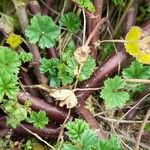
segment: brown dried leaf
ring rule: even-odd
[[[77,104],[77,99],[73,91],[74,90],[64,89],[56,89],[52,91],[51,90],[50,95],[56,99],[56,100],[61,101],[59,105],[61,106],[59,107],[63,107],[65,104],[67,108],[72,108],[76,106]]]
[[[74,51],[74,57],[76,61],[80,64],[84,64],[84,63],[86,60],[90,52],[90,47],[88,46],[82,46],[78,48]]]

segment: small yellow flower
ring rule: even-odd
[[[18,47],[22,42],[21,36],[17,35],[13,33],[12,32],[6,40],[6,43],[10,45],[10,47],[14,49]]]
[[[125,48],[128,53],[133,56],[140,62],[144,64],[150,64],[150,37],[145,33],[144,32],[141,28],[134,26],[135,27],[131,27],[131,28],[127,34],[125,38]]]

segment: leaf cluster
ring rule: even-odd
[[[139,63],[140,62],[134,61],[133,61],[129,67],[122,70],[122,78],[118,76],[116,76],[113,78],[108,78],[108,79],[104,81],[104,85],[100,93],[100,97],[104,99],[104,102],[107,109],[114,108],[119,108],[123,107],[126,103],[131,97],[135,92],[140,91],[140,92],[144,90],[145,86],[143,84],[135,83],[130,84],[132,83],[125,82],[124,78],[125,79],[150,79],[150,67]]]
[[[41,129],[45,127],[46,124],[47,126],[49,119],[48,121],[48,117],[46,115],[45,111],[41,111],[37,112],[32,111],[30,115],[31,116],[27,118],[27,120],[29,123],[33,123],[33,125],[36,129],[37,128]]]
[[[88,124],[84,121],[80,119],[74,119],[76,120],[72,122],[68,122],[66,125],[67,130],[66,133],[69,137],[70,143],[64,144],[62,149],[65,150],[99,150],[106,150],[104,149],[111,150],[120,150],[122,149],[120,144],[116,137],[115,136],[111,136],[111,138],[109,140],[105,141],[102,140],[97,138],[96,133],[89,128]]]
[[[62,59],[60,60],[56,58],[48,59],[45,58],[41,59],[41,64],[40,68],[41,72],[46,74],[48,77],[50,81],[50,85],[51,87],[55,87],[60,86],[60,83],[62,83],[62,85],[71,84],[74,80],[75,76],[77,78],[78,76],[79,81],[82,81],[87,79],[90,77],[94,70],[96,65],[95,62],[95,60],[89,56],[86,61],[81,68],[80,73],[78,71],[80,66],[76,61],[73,55],[74,50],[75,52],[75,47],[73,42],[71,41],[66,48],[61,57]]]

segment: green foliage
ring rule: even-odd
[[[79,80],[82,81],[88,79],[94,71],[96,64],[94,59],[90,57],[88,57],[86,61],[83,65],[80,73]]]
[[[142,64],[137,61],[133,61],[129,67],[124,69],[123,68],[122,74],[125,79],[150,79],[150,67]],[[145,85],[144,84],[136,83],[128,83],[126,88],[128,91],[137,92],[137,91],[141,92],[145,89]]]
[[[0,47],[0,66],[1,70],[3,70],[9,73],[15,73],[15,74],[19,72],[19,66],[21,65],[18,54],[14,52],[9,48],[5,47]]]
[[[18,91],[19,91],[18,83],[17,79],[18,80],[17,76],[13,74],[9,74],[9,73],[3,70],[1,71],[0,72],[0,101],[2,101],[2,99],[5,95],[9,98],[11,99],[15,99]]]
[[[82,148],[84,150],[90,150],[95,147],[95,142],[96,144],[98,140],[97,139],[96,134],[90,129],[88,129],[84,131],[81,138]]]
[[[146,124],[144,128],[145,131],[149,133],[150,133],[150,123],[148,124]]]
[[[80,20],[79,16],[78,16],[72,12],[70,12],[64,15],[60,18],[59,23],[60,25],[65,27],[69,30],[68,31],[72,32],[76,32],[79,31],[80,25]]]
[[[47,48],[53,47],[55,45],[55,41],[58,36],[59,36],[60,32],[60,30],[58,26],[53,22],[52,18],[48,16],[43,16],[38,15],[34,16],[31,20],[31,25],[27,27],[27,28],[25,32],[26,36],[28,37],[30,42],[34,44],[35,44],[37,41],[39,45],[42,49]]]
[[[115,5],[116,6],[122,6],[124,4],[124,0],[112,0],[112,1]]]
[[[1,106],[6,113],[7,113],[7,118],[6,116],[7,122],[7,124],[13,127],[14,128],[16,128],[19,123],[24,120],[27,119],[27,113],[28,107],[25,105],[23,106],[18,103],[14,100],[8,100],[10,101],[5,100],[4,104],[2,105]]]
[[[79,147],[77,147],[71,144],[64,144],[62,150],[81,150],[81,148]]]
[[[111,136],[110,139],[106,140],[108,141],[99,140],[97,144],[96,150],[122,150],[122,148],[120,143],[116,137],[115,136]]]
[[[49,83],[50,87],[55,87],[59,86],[61,81],[60,80],[57,76],[58,72],[58,68],[57,68],[60,62],[59,59],[55,58],[50,59],[42,58],[40,62],[41,62],[40,71],[48,76],[49,80]]]
[[[142,64],[137,61],[133,61],[130,66],[131,67],[129,67],[125,69],[123,69],[122,73],[124,78],[129,79],[149,79],[150,77],[150,67]]]
[[[71,40],[68,44],[63,53],[62,54],[62,59],[65,63],[68,59],[69,57],[70,59],[73,55],[73,53],[75,50],[76,49],[75,44],[73,40]]]
[[[24,144],[24,150],[32,150],[32,142],[33,141],[29,140]]]
[[[55,58],[50,59],[42,58],[40,62],[41,62],[40,71],[45,74],[56,75],[58,71],[57,67],[60,62],[59,59]]]
[[[102,54],[101,52],[100,61],[102,61],[103,63],[104,60],[114,49],[113,43],[108,43],[104,48]]]
[[[66,127],[68,131],[65,133],[68,135],[70,140],[75,143],[79,141],[80,141],[81,137],[81,136],[85,130],[89,128],[88,124],[84,121],[80,119],[74,119],[76,120],[72,122],[68,122],[65,127]]]
[[[116,76],[112,79],[108,78],[104,83],[104,86],[101,92],[100,93],[100,97],[104,99],[106,108],[115,108],[119,107],[120,108],[124,106],[127,100],[128,102],[129,98],[129,94],[127,92],[123,91],[125,87],[125,83],[120,77]]]
[[[28,62],[32,60],[32,54],[31,53],[21,52],[19,56],[21,61],[24,63]]]
[[[111,136],[111,138],[106,141],[104,141],[100,139],[97,138],[96,133],[91,130],[86,122],[80,119],[76,119],[76,120],[72,122],[68,122],[66,125],[67,130],[66,133],[68,135],[71,142],[69,143],[64,143],[63,146],[62,150],[96,150],[121,150],[121,145],[117,138],[115,136]]]
[[[48,117],[46,115],[45,111],[34,112],[34,110],[30,115],[30,117],[26,120],[30,123],[33,123],[33,126],[40,129],[44,128],[47,123],[48,125]]]
[[[58,77],[62,82],[63,85],[70,84],[73,82],[74,75],[68,71],[68,68],[66,64],[62,63],[58,65],[59,72],[58,73]]]
[[[80,6],[78,7],[84,8],[91,12],[95,12],[95,8],[93,4],[90,0],[76,0],[76,3]]]

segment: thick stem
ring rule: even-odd
[[[28,17],[26,11],[26,4],[22,1],[16,0],[12,0],[15,6],[17,13],[18,18],[19,16],[19,21],[23,32],[24,34],[24,32],[27,27],[29,23]]]
[[[107,137],[103,130],[100,126],[99,124],[88,109],[84,106],[81,104],[80,106],[80,102],[77,108],[78,113],[80,116],[81,117],[87,122],[88,122],[88,123],[93,130],[96,131],[96,135],[97,134],[99,138],[106,140],[107,138]]]
[[[92,31],[99,22],[101,22],[101,18],[103,7],[103,5],[104,1],[102,0],[93,0],[93,3],[95,7],[96,12],[95,10],[94,16],[90,14],[87,13],[87,21],[88,37]],[[94,58],[98,57],[97,56],[96,48],[95,47],[95,43],[98,41],[99,37],[99,29],[98,27],[97,31],[91,40],[91,41],[89,45],[91,48],[91,56]]]
[[[122,62],[126,60],[127,56],[125,52],[122,50],[120,50],[117,55],[115,54],[113,54],[107,58],[107,60],[96,70],[95,71],[89,80],[88,80],[80,87],[83,88],[94,88],[98,87],[102,85],[104,80],[109,76],[111,75],[118,70],[118,66],[120,62],[121,65]],[[83,104],[91,94],[93,94],[94,91],[86,90],[88,91],[78,91],[77,90],[76,95],[79,101],[82,101]]]
[[[45,6],[43,8],[43,15],[48,15],[48,14],[50,10],[47,8],[51,8],[51,6],[52,6],[54,1],[52,0],[45,0],[44,3],[45,1]],[[46,8],[46,6],[47,6],[47,7]]]
[[[24,104],[27,100],[31,101],[32,104],[31,107],[33,110],[38,111],[42,110],[46,112],[46,113],[50,119],[59,123],[63,123],[66,117],[67,117],[67,113],[62,109],[58,107],[54,106],[51,104],[49,104],[43,101],[42,99],[36,98],[32,96],[31,95],[24,92],[19,92],[18,95],[18,101],[20,104]]]
[[[29,85],[27,86],[32,85],[33,85],[33,83],[30,76],[29,76],[28,72],[26,72],[22,70],[20,70],[19,74],[21,82],[25,85]],[[38,90],[30,88],[29,87],[26,91],[33,95],[33,96],[41,98],[41,96]]]
[[[126,19],[124,23],[124,33],[126,34],[129,30],[131,26],[135,25],[137,12],[138,6],[138,0],[134,0],[134,1],[131,8],[129,9],[127,15]]]
[[[40,57],[41,59],[40,54],[38,47],[35,45],[31,44],[29,45],[30,51],[31,52],[33,56],[33,60],[34,64],[33,62],[34,72],[35,76],[37,77],[38,83],[43,84],[45,84],[46,85],[48,81],[44,74],[41,73],[39,67],[40,69]]]
[[[55,127],[51,125],[49,125],[46,127],[42,129],[39,129],[35,128],[31,125],[26,123],[22,123],[23,126],[31,131],[35,133],[41,137],[45,139],[49,139],[54,138],[56,139],[58,137],[60,130],[60,128],[59,127]],[[28,132],[23,128],[19,125],[18,124],[17,128],[11,130],[16,133],[24,136],[25,135],[29,135],[29,132]],[[7,126],[6,121],[6,117],[1,117],[0,120],[0,128],[4,128],[2,129],[7,131],[12,128],[9,126]]]
[[[30,0],[32,1],[28,1],[27,6],[28,9],[30,13],[34,15],[35,14],[40,14],[41,13],[41,9],[39,4],[38,4],[37,0]]]
[[[39,83],[46,84],[47,84],[47,78],[41,73],[39,68],[40,66],[40,54],[39,50],[37,46],[33,44],[28,44],[31,54],[32,52],[33,57],[34,65],[33,64],[35,74]],[[18,15],[21,26],[23,32],[25,32],[25,30],[27,27],[29,23],[29,22],[26,10],[26,4],[23,2],[18,1],[20,0],[13,0],[13,2],[15,6],[17,12],[17,16]]]
[[[57,51],[56,53],[56,48],[48,48],[46,49],[47,57],[50,58],[57,58],[58,56]]]

